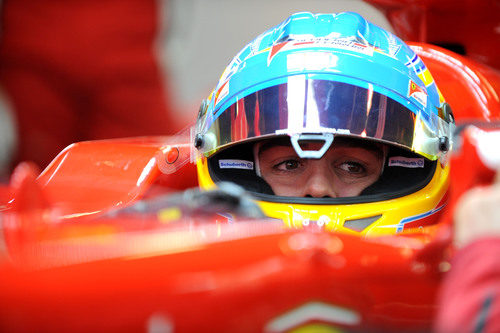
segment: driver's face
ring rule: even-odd
[[[258,152],[259,163],[262,177],[268,182],[276,195],[283,196],[310,197],[344,197],[357,196],[366,188],[375,182],[380,176],[384,160],[384,155],[381,147],[360,146],[344,141],[334,142],[321,159],[303,159],[298,157],[293,147],[289,144],[263,145]],[[314,143],[310,143],[308,148],[317,149]]]

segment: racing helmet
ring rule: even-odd
[[[316,228],[361,235],[380,235],[415,231],[436,223],[446,202],[449,168],[447,161],[454,124],[452,113],[423,62],[411,48],[393,34],[369,22],[357,13],[316,14],[303,12],[294,14],[280,24],[268,30],[249,43],[233,58],[210,95],[202,102],[195,127],[194,144],[198,152],[196,160],[199,185],[206,189],[216,186],[219,182],[230,181],[243,186],[253,197],[267,216],[283,220],[290,227]],[[300,158],[321,158],[327,149],[338,141],[350,140],[383,146],[383,164],[379,178],[355,197],[300,197],[277,195],[260,173],[258,147],[271,140],[282,140],[290,143]],[[320,148],[307,150],[303,142],[318,142]]]

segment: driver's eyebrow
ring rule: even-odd
[[[287,136],[286,138],[279,138],[271,140],[262,143],[258,150],[259,154],[266,150],[267,150],[276,146],[292,147],[290,140]]]
[[[384,158],[386,154],[384,148],[382,144],[376,142],[366,141],[362,141],[354,139],[348,140],[342,138],[342,140],[333,141],[332,146],[334,148],[349,147],[356,148],[360,148],[374,153],[381,158]]]

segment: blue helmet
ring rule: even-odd
[[[268,187],[248,185],[261,181],[255,168],[255,156],[250,153],[243,157],[245,151],[251,152],[251,146],[260,140],[278,137],[288,137],[299,156],[303,158],[319,158],[337,136],[388,144],[393,151],[390,155],[406,155],[397,162],[401,168],[404,163],[421,163],[425,170],[420,177],[412,177],[415,166],[407,165],[405,171],[417,184],[403,184],[409,191],[394,190],[392,197],[403,196],[423,188],[445,163],[445,158],[450,146],[453,117],[427,68],[415,52],[395,35],[369,22],[357,13],[319,14],[305,12],[293,14],[283,22],[260,35],[243,48],[230,62],[213,91],[202,104],[196,126],[195,144],[201,154],[199,164],[200,185],[223,180],[233,180],[255,192],[269,193]],[[301,140],[315,140],[324,142],[323,148],[318,151],[303,151],[300,144]],[[245,165],[222,166],[216,162],[224,155],[224,160],[250,162]],[[372,196],[365,199],[356,198],[355,202],[380,200],[389,198]],[[377,185],[380,190],[387,192],[387,186]]]

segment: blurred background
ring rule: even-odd
[[[23,161],[32,161],[42,169],[64,148],[74,142],[108,138],[151,135],[171,135],[193,122],[201,100],[207,96],[231,58],[248,42],[262,32],[284,20],[290,14],[297,11],[330,12],[349,10],[359,12],[385,28],[390,28],[383,15],[368,4],[359,0],[254,0],[250,1],[236,0],[65,0],[5,0],[1,6],[0,83],[0,172],[2,181],[6,181],[14,166]]]
[[[168,60],[167,66],[171,71],[171,79],[175,82],[178,93],[179,102],[188,105],[205,97],[215,85],[227,64],[245,44],[261,33],[283,21],[292,13],[302,11],[320,12],[325,13],[345,11],[356,11],[374,23],[386,29],[393,31],[384,15],[369,4],[360,0],[275,0],[271,1],[261,0],[244,1],[216,0],[170,0],[170,29],[163,50],[165,56],[161,58]]]
[[[3,0],[0,9],[0,181],[6,182],[14,167],[21,161],[32,161],[42,170],[65,147],[77,141],[152,135],[172,135],[193,123],[201,100],[208,95],[231,58],[248,42],[261,33],[284,20],[292,13],[300,11],[324,12],[356,11],[374,23],[397,34],[405,40],[430,41],[500,68],[500,61],[495,54],[500,41],[500,2],[496,0],[440,0],[251,0],[36,0]],[[466,32],[473,25],[477,37]],[[462,36],[467,37],[468,44],[459,43]],[[457,17],[463,18],[457,26]]]

